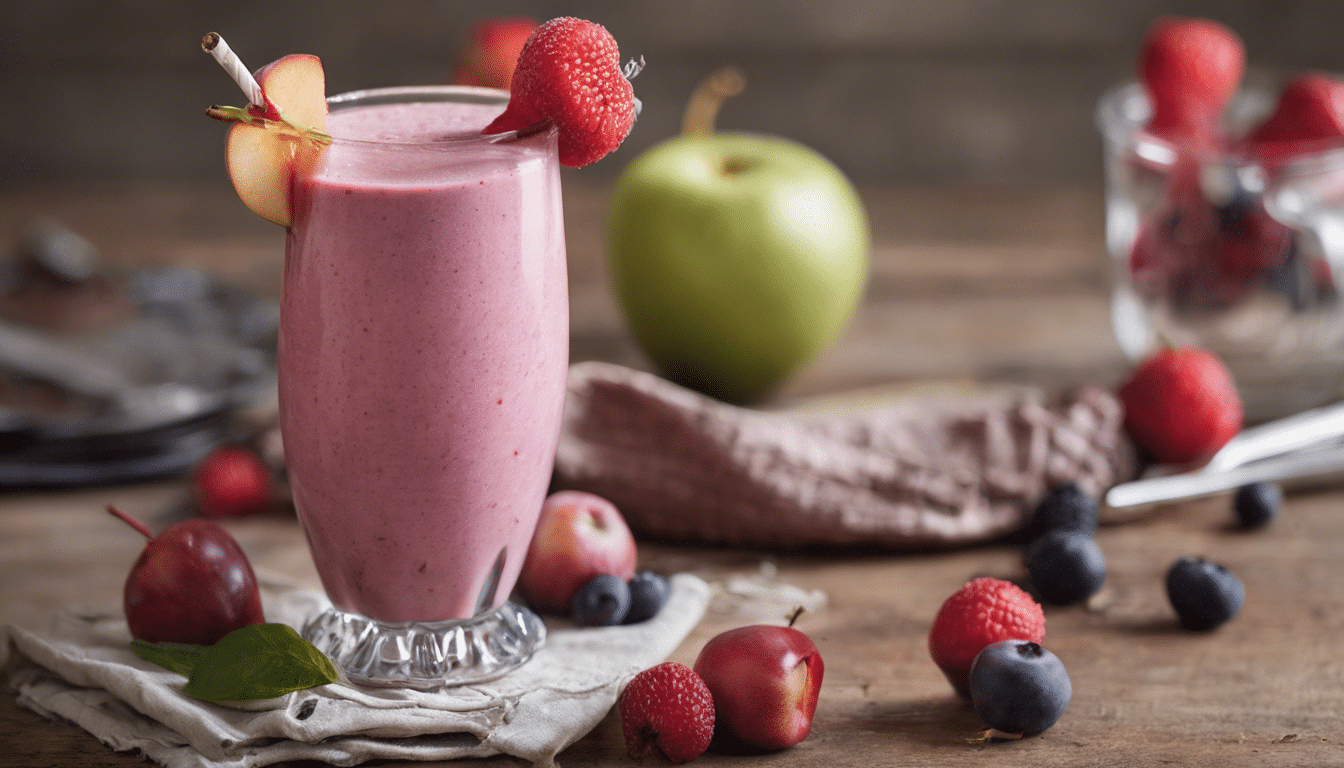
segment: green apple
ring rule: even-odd
[[[810,148],[778,136],[725,132],[679,136],[662,142],[634,160],[623,173],[615,189],[609,224],[609,251],[615,288],[638,340],[656,366],[670,379],[731,403],[758,400],[831,344],[848,324],[864,292],[870,256],[870,233],[865,208],[851,183],[835,165]]]

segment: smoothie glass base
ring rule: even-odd
[[[525,607],[507,601],[499,607],[469,619],[434,622],[386,623],[331,608],[309,620],[301,633],[343,669],[351,681],[360,685],[432,690],[493,680],[526,663],[544,643],[546,631],[542,620]]]

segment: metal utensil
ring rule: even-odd
[[[1297,451],[1216,472],[1197,472],[1142,479],[1116,485],[1107,492],[1104,502],[1112,508],[1124,508],[1202,496],[1235,489],[1252,483],[1314,476],[1344,471],[1344,444],[1327,447]]]
[[[1112,508],[1124,508],[1213,494],[1256,482],[1298,478],[1344,471],[1344,402],[1307,411],[1244,430],[1232,439],[1202,467],[1190,472],[1149,477],[1116,485],[1106,493],[1105,503]]]
[[[122,430],[132,430],[194,417],[223,408],[229,403],[222,393],[180,383],[142,384],[133,381],[125,371],[97,357],[82,354],[39,333],[0,322],[0,367],[36,379],[47,382],[95,401],[107,418],[116,420]]]

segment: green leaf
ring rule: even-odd
[[[276,623],[253,624],[233,632],[224,637],[197,658],[184,691],[188,695],[207,700],[226,701],[265,699],[341,680],[342,675],[330,659],[288,625]]]
[[[189,676],[198,658],[208,650],[208,646],[166,642],[153,643],[140,640],[132,640],[131,645],[136,655],[145,660],[185,676]]]

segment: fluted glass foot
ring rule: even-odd
[[[330,608],[311,619],[301,633],[342,668],[352,682],[363,685],[430,690],[495,679],[524,664],[544,642],[546,631],[541,619],[526,608],[506,601],[500,607],[468,619],[426,623],[386,623]]]

